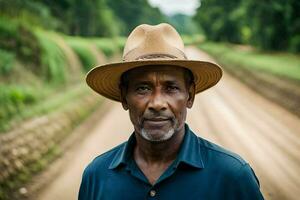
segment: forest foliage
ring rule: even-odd
[[[47,29],[52,29],[69,35],[92,36],[104,36],[108,37],[127,34],[136,26],[141,23],[147,23],[154,24],[165,21],[164,16],[158,8],[151,7],[146,0],[118,0],[114,1],[102,0],[91,0],[87,1],[73,0],[16,0],[12,1],[0,0],[0,12],[4,15],[10,18],[16,18],[26,24],[30,23],[31,26],[41,26]]]
[[[157,8],[150,5],[147,0],[91,0],[87,1],[73,0],[16,0],[12,1],[0,0],[0,9],[1,17],[7,17],[11,19],[16,19],[26,25],[43,27],[64,33],[68,35],[101,37],[126,36],[131,32],[134,27],[142,23],[155,24],[163,22],[168,22],[175,26],[180,33],[187,34],[199,33],[202,29],[207,39],[214,41],[219,41],[243,44],[248,44],[264,50],[272,50],[300,52],[300,1],[296,0],[268,0],[264,1],[256,0],[233,0],[229,1],[221,0],[199,0],[201,3],[193,19],[185,15],[178,14],[173,16],[166,16]]]
[[[244,44],[248,44],[266,50],[274,50],[298,52],[300,51],[300,0],[267,0],[263,1],[259,0],[233,0],[229,1],[221,0],[202,0],[200,5],[194,18],[202,28],[208,40],[221,41]]]

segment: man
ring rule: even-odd
[[[87,76],[87,84],[98,93],[110,99],[121,102],[124,109],[129,111],[129,115],[134,128],[134,132],[128,141],[99,156],[85,169],[79,193],[79,200],[90,200],[107,199],[111,200],[160,199],[190,199],[219,200],[227,199],[252,200],[263,199],[257,178],[251,168],[241,157],[195,135],[185,123],[187,112],[187,108],[191,108],[196,94],[215,85],[220,79],[223,71],[215,64],[209,62],[188,60],[184,52],[184,45],[179,35],[173,27],[167,24],[160,24],[155,26],[141,25],[134,29],[128,38],[124,49],[123,62],[104,65],[92,69]]]

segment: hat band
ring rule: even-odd
[[[160,58],[167,59],[176,59],[177,57],[173,55],[167,54],[145,54],[147,55],[142,55],[135,59],[138,60],[153,59],[162,59]]]
[[[142,51],[138,48],[137,48],[130,51],[125,55],[123,57],[123,61],[134,61],[138,60],[155,59],[181,59],[186,60],[187,58],[184,52],[176,48],[170,48],[166,50],[163,52],[151,52],[144,54],[141,55],[141,52],[145,52],[146,51]],[[169,53],[164,53],[164,52],[168,52]]]

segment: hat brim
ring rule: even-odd
[[[120,91],[119,87],[121,75],[125,72],[131,69],[143,66],[167,65],[172,66],[177,66],[189,69],[193,73],[194,77],[195,87],[195,92],[198,93],[203,91],[215,85],[221,79],[222,75],[222,70],[217,64],[209,62],[196,60],[146,60],[140,61],[131,61],[127,62],[113,63],[97,66],[92,69],[87,73],[86,80],[87,84],[96,92],[103,96],[112,100],[120,102],[121,100]]]

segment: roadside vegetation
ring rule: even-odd
[[[230,43],[222,43],[204,42],[198,45],[198,47],[212,55],[223,68],[226,71],[247,85],[258,93],[283,107],[292,113],[300,117],[300,71],[300,56],[294,53],[267,51],[258,50],[250,46],[229,44]]]
[[[205,42],[197,46],[203,50],[207,52],[216,58],[221,63],[229,67],[236,68],[245,68],[249,70],[253,70],[258,71],[264,73],[268,73],[272,74],[276,76],[282,77],[300,82],[300,56],[296,54],[284,52],[269,52],[257,50],[250,46],[240,45],[236,45],[228,43],[223,43]]]
[[[58,105],[66,103],[66,99],[71,100],[69,97],[79,96],[83,91],[87,92],[87,89],[79,85],[84,83],[83,76],[91,68],[96,65],[101,58],[97,58],[97,54],[90,51],[98,51],[99,54],[103,53],[108,58],[116,53],[118,53],[124,44],[124,38],[84,38],[77,36],[68,36],[54,32],[45,30],[35,27],[25,26],[16,21],[0,17],[0,36],[1,40],[0,57],[0,133],[6,132],[16,125],[24,120],[58,109]],[[74,72],[74,66],[70,66],[68,62],[68,53],[60,45],[62,44],[54,38],[62,38],[66,43],[76,54],[79,64],[75,69],[78,72]],[[81,88],[79,93],[76,87]],[[54,97],[56,103],[52,103]],[[95,49],[90,48],[95,45]]]
[[[229,2],[225,1],[211,0],[201,1],[201,5],[197,10],[194,19],[196,22],[202,29],[207,39],[211,41],[220,42],[228,42],[238,44],[244,44],[253,46],[258,49],[270,51],[281,51],[300,52],[300,18],[299,14],[300,4],[298,0],[288,0],[284,1],[280,0],[267,1],[255,0],[233,0]]]
[[[67,35],[50,28],[34,23],[30,17],[26,19],[14,17],[0,13],[0,144],[0,154],[4,156],[0,160],[0,182],[1,186],[0,193],[0,199],[19,199],[14,197],[20,195],[18,190],[31,179],[33,175],[44,169],[51,162],[61,154],[63,150],[61,144],[71,131],[102,104],[101,98],[96,99],[86,85],[84,79],[86,72],[94,66],[104,62],[115,54],[119,54],[124,45],[124,37],[92,37],[86,38],[82,36]],[[45,127],[39,124],[41,119],[47,119],[51,126]],[[22,17],[27,16],[33,17],[34,13],[30,13],[24,6]],[[26,124],[36,125],[35,130],[27,131]],[[57,123],[55,116],[62,117]],[[16,1],[21,4],[27,4],[22,1]],[[11,141],[7,141],[7,138],[15,138]],[[17,144],[22,139],[22,145]],[[41,16],[34,16],[35,20]],[[0,1],[0,6],[5,2]],[[15,137],[18,131],[17,140]],[[54,21],[49,21],[49,25]]]

